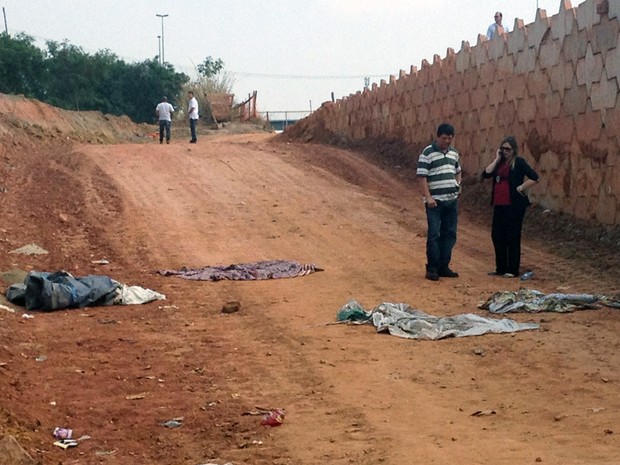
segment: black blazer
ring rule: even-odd
[[[517,156],[513,165],[510,170],[509,179],[511,205],[518,207],[525,208],[531,204],[528,197],[521,194],[515,189],[524,182],[524,178],[526,177],[535,181],[538,181],[539,177],[537,173],[532,169],[524,158]],[[494,188],[496,181],[496,175],[497,168],[491,173],[487,173],[484,169],[481,176],[484,178],[493,178],[493,187],[492,191],[491,204],[493,204]]]

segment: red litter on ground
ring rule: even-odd
[[[279,426],[283,423],[284,419],[284,411],[280,409],[276,409],[268,412],[264,415],[262,420],[260,424],[270,426]]]

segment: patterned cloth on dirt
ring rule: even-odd
[[[164,276],[176,276],[184,279],[193,280],[209,281],[230,280],[258,280],[288,278],[307,275],[316,271],[322,271],[322,269],[313,264],[301,264],[294,261],[278,260],[239,264],[233,264],[226,266],[209,266],[197,269],[191,269],[184,267],[179,270],[161,270],[157,272]]]
[[[588,294],[567,294],[557,293],[545,294],[535,290],[521,289],[518,291],[503,291],[497,292],[490,296],[487,301],[479,305],[479,308],[485,309],[496,314],[502,314],[512,312],[534,313],[541,312],[571,312],[577,310],[598,309],[604,306],[615,308],[620,308],[620,300],[610,298],[605,296]]]
[[[437,340],[450,337],[462,337],[482,335],[488,333],[510,333],[527,330],[539,329],[540,325],[533,323],[520,323],[507,319],[497,320],[483,317],[473,314],[461,314],[449,317],[437,317],[411,308],[405,303],[381,303],[368,313],[356,300],[351,300],[339,310],[337,317],[338,321],[347,321],[361,323],[372,323],[376,328],[377,332],[387,331],[389,334],[404,338],[417,339]]]

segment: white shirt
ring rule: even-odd
[[[501,24],[499,25],[495,22],[489,26],[486,33],[487,39],[491,39],[496,35],[498,26],[501,26],[506,34],[510,32],[508,27]]]
[[[188,113],[189,119],[199,119],[198,103],[195,97],[193,97],[189,100],[188,109]]]
[[[166,102],[161,102],[156,106],[156,110],[158,114],[158,119],[161,120],[167,121],[171,121],[171,113],[175,111],[173,107],[170,103]]]

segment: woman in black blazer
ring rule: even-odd
[[[518,156],[518,145],[515,137],[509,136],[502,141],[494,159],[485,169],[482,174],[484,178],[493,178],[492,202],[494,209],[491,235],[495,250],[496,270],[489,275],[497,275],[509,278],[519,276],[521,240],[521,231],[526,209],[530,204],[527,194],[528,190],[539,181],[538,174],[530,167],[525,159]]]

